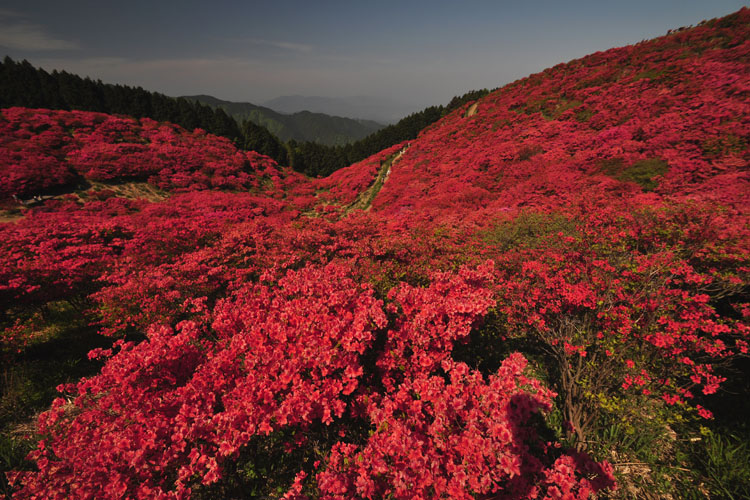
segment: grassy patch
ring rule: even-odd
[[[728,155],[742,152],[746,149],[748,145],[746,140],[733,134],[729,134],[721,137],[715,137],[705,140],[701,145],[704,156],[708,158],[717,158]]]
[[[545,119],[550,120],[557,119],[564,113],[569,110],[580,107],[583,103],[580,101],[573,99],[571,100],[563,98],[553,104],[549,102],[549,105],[542,109],[542,114]]]
[[[576,110],[575,119],[579,122],[584,123],[589,121],[595,114],[594,110],[583,108],[577,111]]]
[[[644,191],[652,191],[658,187],[658,182],[657,178],[663,176],[667,172],[669,167],[667,163],[660,159],[654,158],[641,160],[629,166],[625,166],[622,159],[618,158],[614,158],[605,160],[600,163],[600,170],[607,175],[623,182],[633,182],[640,185]]]
[[[581,101],[574,99],[562,98],[558,99],[544,98],[527,102],[528,103],[513,106],[509,109],[520,114],[530,115],[538,112],[541,113],[543,118],[547,120],[551,120],[559,118],[563,113],[569,110],[577,108],[583,104]]]
[[[640,72],[634,76],[633,81],[638,81],[643,79],[656,80],[658,79],[666,73],[666,68],[659,69],[651,68]]]
[[[733,499],[750,498],[750,434],[745,428],[744,433],[732,433],[707,431],[702,439],[691,443],[694,470],[700,475],[700,481],[708,492],[711,498],[722,498]]]
[[[539,154],[544,152],[543,148],[538,145],[532,145],[530,146],[523,146],[519,151],[519,161],[525,161]]]
[[[550,245],[549,236],[561,233],[572,236],[578,235],[576,222],[563,215],[528,211],[522,213],[512,220],[504,220],[481,232],[480,237],[486,246],[492,247],[504,252],[512,249],[537,248],[542,244]]]
[[[44,333],[34,338],[34,342],[21,353],[14,355],[5,353],[0,371],[0,495],[9,496],[10,492],[5,474],[8,470],[29,468],[24,456],[36,446],[35,425],[36,415],[47,409],[58,393],[56,387],[61,384],[72,383],[99,370],[102,363],[90,361],[86,355],[92,348],[111,346],[111,340],[96,333],[96,329],[88,325],[70,306],[60,303],[50,308]]]

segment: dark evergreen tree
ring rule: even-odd
[[[287,149],[282,142],[265,128],[247,120],[242,124],[243,146],[245,150],[252,150],[264,154],[272,158],[280,164],[285,165],[289,164],[287,156]]]

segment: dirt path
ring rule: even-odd
[[[111,190],[119,197],[130,199],[144,199],[150,202],[158,202],[167,198],[169,194],[145,182],[128,182],[116,184],[111,184],[93,181],[92,180],[90,189],[99,190]],[[75,193],[80,196],[81,193]]]
[[[0,209],[0,223],[13,222],[23,219],[29,209],[29,206],[34,206],[48,199],[61,199],[72,194],[80,200],[85,202],[88,198],[87,192],[90,190],[108,190],[113,192],[117,197],[131,199],[143,199],[153,203],[161,201],[167,198],[170,194],[144,182],[103,183],[103,182],[92,181],[85,189],[80,189],[57,195],[41,196],[36,200],[32,199],[20,202],[19,206],[7,209]]]
[[[476,114],[478,110],[478,102],[476,102],[470,106],[467,111],[465,117],[470,117]]]
[[[369,211],[374,199],[379,192],[390,175],[392,165],[401,158],[408,149],[408,144],[398,152],[391,156],[382,164],[374,181],[368,188],[360,193],[355,200],[344,210],[344,214],[347,214],[353,210],[360,210]]]
[[[17,221],[23,219],[25,216],[24,212],[17,210],[0,210],[0,223],[9,223]]]

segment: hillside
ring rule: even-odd
[[[441,213],[461,207],[485,208],[489,211],[568,205],[583,196],[590,200],[623,197],[648,203],[665,196],[710,199],[747,211],[750,191],[748,164],[750,109],[748,105],[747,38],[735,32],[744,27],[740,21],[733,31],[713,24],[675,33],[656,40],[596,54],[555,67],[510,84],[471,105],[475,112],[468,117],[469,104],[422,132],[398,164],[389,181],[372,206],[388,215],[407,211]],[[356,166],[334,174],[337,181],[358,174]]]
[[[183,96],[183,98],[221,109],[241,123],[247,120],[264,127],[285,142],[292,140],[300,142],[309,141],[327,145],[343,145],[365,137],[384,127],[375,121],[346,118],[307,111],[302,111],[286,114],[280,113],[268,108],[244,102],[231,102],[204,95],[195,96]]]
[[[613,49],[556,66],[461,104],[417,135],[323,178],[308,178],[257,153],[240,151],[228,140],[164,123],[82,112],[11,108],[0,111],[0,194],[5,222],[0,222],[0,324],[4,367],[0,419],[4,492],[16,498],[460,498],[741,498],[750,496],[750,431],[746,419],[750,390],[750,8],[631,46]]]
[[[228,139],[210,135],[199,129],[190,132],[169,123],[160,123],[146,118],[139,120],[99,113],[38,110],[23,108],[10,108],[0,111],[0,201],[19,200],[64,193],[87,186],[92,182],[119,184],[124,182],[145,181],[157,188],[174,192],[193,191],[207,189],[257,189],[262,179],[280,175],[277,164],[269,158],[253,152],[238,151]]]

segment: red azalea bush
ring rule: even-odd
[[[750,249],[747,228],[730,222],[711,207],[690,205],[653,208],[626,213],[618,210],[601,210],[597,213],[588,208],[573,218],[568,229],[533,238],[526,249],[522,243],[499,259],[498,305],[503,317],[502,329],[507,337],[523,339],[539,346],[559,374],[554,386],[564,397],[561,409],[580,441],[584,441],[597,421],[623,392],[637,394],[642,400],[659,399],[670,405],[685,405],[695,391],[713,395],[725,378],[714,373],[714,367],[732,357],[747,355],[750,329],[741,312],[746,299],[742,293],[750,282]],[[615,403],[619,418],[639,420],[644,414],[643,407],[624,408]],[[710,417],[710,412],[697,405],[700,416]]]
[[[283,176],[273,160],[253,152],[239,152],[229,140],[206,134],[198,129],[191,133],[172,124],[161,124],[152,120],[110,116],[94,112],[36,110],[10,108],[1,111],[0,128],[3,132],[0,141],[0,198],[18,197],[23,199],[52,192],[82,181],[110,181],[144,180],[161,189],[179,191],[217,188],[224,189],[262,188],[260,180]]]
[[[749,9],[742,9],[724,23],[714,22],[646,42],[598,53],[554,67],[496,90],[477,102],[477,113],[467,118],[465,106],[424,131],[392,169],[390,177],[372,207],[390,216],[416,211],[439,217],[449,210],[490,205],[495,211],[534,206],[542,208],[566,206],[582,192],[608,200],[619,196],[642,197],[644,202],[660,196],[699,197],[748,210],[749,176],[746,166],[750,160],[750,103],[747,98],[747,59],[750,52]],[[654,192],[649,198],[642,194],[643,189]]]
[[[442,376],[418,375],[401,384],[398,390],[379,401],[368,403],[368,415],[374,431],[363,447],[342,443],[334,445],[326,470],[317,476],[322,498],[443,498],[470,499],[482,494],[498,498],[563,498],[589,498],[591,494],[614,484],[609,464],[595,464],[586,458],[577,463],[569,454],[553,460],[556,450],[540,440],[534,417],[539,411],[549,410],[552,393],[535,380],[522,375],[527,361],[517,352],[504,361],[498,371],[486,379],[477,371],[472,371],[463,363],[444,362],[443,367],[448,373],[449,382]]]
[[[148,340],[137,345],[120,343],[120,351],[110,359],[101,375],[77,384],[77,396],[71,408],[62,397],[40,421],[40,431],[49,435],[36,457],[41,474],[18,476],[25,485],[22,495],[40,495],[50,498],[81,498],[134,496],[143,497],[187,497],[193,484],[211,484],[221,477],[221,463],[231,458],[255,435],[269,435],[276,427],[305,426],[316,420],[329,424],[347,410],[344,398],[357,388],[362,369],[357,360],[373,340],[372,329],[383,325],[385,317],[378,303],[367,290],[346,277],[347,269],[332,265],[322,269],[310,268],[286,274],[275,287],[251,286],[236,293],[235,298],[216,305],[211,331],[193,322],[182,322],[175,331],[164,326],[150,329]],[[176,477],[161,471],[176,470]],[[91,435],[92,426],[98,429],[97,436]]]
[[[400,350],[404,365],[393,366],[393,349],[387,345],[373,352],[381,357],[380,369],[405,379],[381,394],[362,362],[373,347],[375,330],[387,326],[384,311],[369,289],[351,280],[346,267],[330,264],[324,268],[311,267],[288,272],[273,286],[259,285],[242,288],[215,307],[211,326],[184,321],[175,329],[153,326],[146,341],[136,345],[119,341],[119,351],[108,362],[101,374],[77,385],[72,406],[61,397],[40,420],[39,430],[47,436],[34,456],[40,473],[15,475],[21,496],[40,495],[50,498],[108,496],[186,498],[197,485],[210,485],[222,479],[222,464],[238,455],[251,438],[289,427],[303,429],[317,422],[338,427],[340,436],[349,435],[364,410],[373,431],[361,455],[345,459],[355,448],[342,442],[333,446],[328,465],[316,478],[323,496],[376,496],[392,491],[400,498],[407,496],[405,488],[423,488],[425,496],[462,496],[506,490],[510,495],[535,497],[546,476],[556,469],[557,449],[540,440],[529,418],[539,410],[548,410],[553,394],[523,372],[526,362],[521,355],[514,355],[485,383],[481,374],[449,360],[450,339],[441,339],[438,332],[464,332],[486,312],[490,292],[481,285],[492,269],[489,265],[474,271],[464,270],[455,277],[439,276],[427,292],[417,294],[423,306],[414,308],[414,293],[403,288],[395,297],[400,311],[388,338],[409,344],[409,354]],[[581,492],[578,498],[614,483],[607,466],[580,461],[558,486]],[[383,476],[383,463],[394,463],[393,477]],[[421,330],[438,333],[428,342]],[[450,375],[450,386],[438,374],[441,370]],[[354,471],[343,470],[346,464],[362,464]],[[268,273],[260,281],[276,281]],[[177,476],[162,473],[174,469]]]

